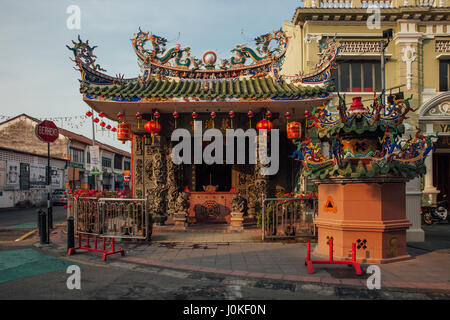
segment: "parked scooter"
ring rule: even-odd
[[[430,206],[425,206],[421,207],[421,214],[423,222],[428,225],[439,222],[446,221],[450,224],[450,216],[448,213],[448,202],[447,195],[444,195],[442,200]]]

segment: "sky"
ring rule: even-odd
[[[79,73],[72,68],[76,65],[69,59],[73,53],[66,48],[79,34],[82,40],[88,39],[91,46],[98,46],[94,52],[101,67],[107,70],[108,75],[124,74],[125,78],[133,78],[140,74],[137,59],[129,41],[140,26],[143,31],[150,31],[169,40],[167,48],[178,44],[191,47],[192,55],[199,57],[207,50],[213,50],[217,53],[219,61],[230,56],[230,50],[237,44],[248,44],[253,46],[253,38],[281,27],[284,20],[291,21],[296,9],[302,3],[298,0],[149,0],[144,1],[94,0],[90,1],[40,0],[2,0],[0,14],[0,116],[15,116],[22,113],[38,118],[61,118],[54,122],[64,128],[92,138],[92,125],[90,119],[81,118],[90,108],[83,102],[79,89]],[[66,12],[69,5],[78,5],[81,13],[80,30],[69,29],[66,22],[70,15]],[[106,133],[97,132],[95,139],[128,151],[131,144],[124,145]],[[68,119],[75,116],[81,117],[77,119]]]

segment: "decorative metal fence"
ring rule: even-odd
[[[316,235],[314,223],[314,219],[317,215],[317,199],[282,198],[263,198],[262,215],[261,214],[262,221],[261,225],[262,231],[262,240],[271,239],[275,239],[303,237],[308,237]]]
[[[73,215],[75,224],[75,231],[78,233],[94,235],[105,237],[130,238],[137,239],[148,239],[150,225],[146,199],[105,198],[81,197],[77,199],[68,199],[72,210],[68,211],[69,215]]]

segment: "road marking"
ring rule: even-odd
[[[37,232],[37,229],[35,229],[23,235],[15,240],[15,242],[24,240],[25,239],[33,234]]]

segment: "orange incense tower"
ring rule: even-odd
[[[410,110],[409,99],[404,99],[402,94],[388,97],[390,102],[386,106],[381,104],[381,97],[375,98],[370,106],[364,108],[360,97],[355,97],[351,106],[347,108],[344,100],[340,96],[339,116],[334,116],[324,107],[315,109],[311,115],[307,113],[309,128],[316,127],[321,143],[328,143],[330,147],[330,156],[319,154],[320,143],[314,144],[308,139],[298,144],[297,159],[302,161],[304,165],[303,174],[318,184],[318,199],[319,213],[314,222],[318,228],[318,246],[315,254],[327,256],[329,252],[329,239],[333,239],[335,257],[343,259],[351,257],[352,243],[356,243],[358,262],[369,263],[384,263],[404,260],[410,258],[406,251],[406,231],[411,223],[406,219],[405,196],[405,182],[425,172],[424,159],[433,147],[430,137],[423,136],[418,133],[408,141],[401,140],[401,136],[404,131],[403,119]]]

